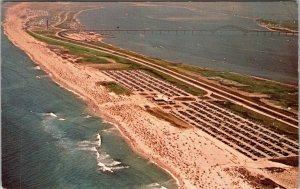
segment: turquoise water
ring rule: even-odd
[[[114,38],[109,38],[104,41],[120,47],[142,53],[150,56],[169,60],[182,63],[187,63],[224,71],[231,71],[275,80],[294,84],[298,83],[298,37],[291,37],[249,34],[244,36],[242,32],[230,32],[225,29],[219,31],[214,35],[202,33],[193,35],[158,33],[153,34],[149,33],[114,33]],[[103,8],[99,10],[94,10],[83,12],[79,17],[81,23],[89,29],[115,29],[118,27],[121,29],[214,29],[225,26],[236,26],[248,29],[265,29],[258,26],[254,21],[256,18],[271,19],[279,22],[287,20],[294,20],[298,18],[297,4],[294,2],[226,2],[196,3],[186,2],[184,3],[152,3],[160,6],[134,6],[130,3],[99,3]]]
[[[45,72],[35,69],[35,65],[22,51],[17,48],[2,34],[1,48],[2,58],[2,155],[2,180],[4,188],[13,189],[19,188],[26,189],[109,189],[162,188],[162,186],[169,188],[176,188],[176,184],[172,178],[153,164],[133,153],[114,127],[95,117],[90,117],[85,104],[76,96],[52,82],[47,76]],[[100,147],[96,136],[98,132],[101,136],[102,142]]]

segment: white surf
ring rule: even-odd
[[[128,166],[122,165],[122,163],[113,159],[110,155],[105,152],[101,151],[100,149],[102,142],[101,136],[98,132],[96,135],[96,140],[94,141],[82,141],[78,143],[78,150],[87,151],[94,153],[96,153],[96,157],[98,168],[100,171],[110,173],[115,173],[113,172],[121,169],[128,168],[130,167]]]

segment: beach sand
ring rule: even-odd
[[[255,188],[233,168],[249,165],[253,165],[250,171],[268,176],[268,174],[260,169],[255,162],[198,129],[182,129],[174,127],[169,123],[159,119],[148,113],[144,108],[147,104],[152,107],[156,106],[143,97],[138,95],[122,96],[117,96],[101,86],[95,84],[100,81],[109,81],[113,80],[92,67],[76,64],[60,57],[49,49],[46,44],[38,41],[24,31],[24,25],[29,18],[26,15],[26,9],[30,7],[30,3],[20,3],[10,7],[7,11],[6,18],[4,24],[4,31],[7,36],[15,45],[21,49],[39,66],[48,73],[55,82],[82,97],[90,108],[101,117],[108,121],[112,122],[118,128],[133,150],[156,164],[164,169],[176,179],[180,188]],[[264,162],[260,162],[260,167],[269,166],[284,166],[278,163]]]

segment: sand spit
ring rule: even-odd
[[[257,22],[258,25],[264,28],[265,28],[270,31],[286,32],[292,32],[297,33],[297,30],[293,30],[288,28],[278,26],[274,26],[270,24],[266,24],[259,22]]]
[[[144,110],[145,105],[152,106],[156,106],[140,95],[122,96],[113,95],[103,87],[95,84],[100,81],[111,81],[112,79],[106,76],[94,68],[82,65],[74,64],[67,60],[60,57],[49,49],[46,44],[38,41],[24,31],[24,25],[29,18],[25,10],[30,8],[30,3],[20,3],[13,6],[8,9],[4,25],[4,31],[7,36],[14,44],[25,52],[40,68],[46,71],[55,82],[67,89],[73,91],[84,99],[92,110],[94,110],[98,115],[111,122],[118,128],[124,137],[136,152],[163,168],[173,176],[178,182],[180,188],[247,188],[255,188],[250,183],[237,172],[234,168],[239,167],[246,167],[251,164],[251,170],[266,175],[268,174],[260,170],[253,161],[233,150],[219,141],[204,133],[197,129],[182,129],[174,127],[169,123],[161,120],[153,116]],[[274,166],[270,161],[267,165]]]

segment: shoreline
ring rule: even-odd
[[[101,118],[103,121],[105,123],[110,125],[118,130],[122,137],[134,152],[138,155],[139,155],[145,159],[156,165],[156,166],[160,168],[166,173],[172,177],[176,183],[179,189],[183,184],[183,182],[178,175],[169,170],[169,167],[167,166],[157,159],[152,159],[151,157],[147,156],[145,151],[144,151],[140,148],[137,149],[138,145],[131,140],[130,139],[129,135],[127,135],[125,130],[122,129],[122,126],[121,128],[118,122],[117,122],[112,118],[99,110],[94,109],[88,102],[84,100],[89,110],[97,117]],[[62,85],[61,87],[68,90],[70,89],[64,88]],[[82,96],[78,94],[81,98]],[[71,92],[73,92],[72,89]],[[76,94],[76,93],[77,92],[73,93]]]
[[[297,78],[281,80],[280,78],[274,79],[276,78],[269,78],[261,76],[254,75],[247,73],[243,73],[238,71],[222,70],[216,68],[204,66],[197,65],[196,63],[176,62],[176,61],[165,58],[157,58],[168,62],[169,62],[177,64],[185,64],[187,65],[199,67],[203,69],[214,70],[218,71],[231,73],[248,76],[255,79],[261,80],[268,81],[284,85],[293,87],[297,87],[297,83],[295,80],[299,78],[297,76]],[[115,47],[119,49],[127,51],[142,56],[153,59],[158,59],[150,55],[146,55],[136,51],[128,49],[126,49],[113,43],[110,43],[108,40],[112,39],[109,37],[102,36],[101,43]],[[259,26],[266,29],[270,31],[276,31],[280,32],[285,30],[291,32],[299,32],[297,31],[286,28],[277,27],[277,29],[273,29],[267,26],[269,25],[265,24],[261,24],[254,19],[253,21]],[[79,12],[74,15],[73,19],[75,20],[79,20],[78,17],[82,12],[91,10],[93,9],[87,9]],[[288,76],[289,78],[294,77],[292,76]],[[104,7],[99,8],[100,9]],[[82,25],[86,26],[83,24],[82,24]]]
[[[73,20],[79,25],[81,25],[81,23],[79,19],[78,18],[79,15],[83,12],[91,10],[103,9],[103,7],[93,7],[95,8],[90,8],[81,10],[79,11],[73,15]]]
[[[14,46],[21,50],[31,59],[34,64],[41,67],[41,70],[45,71],[49,78],[60,87],[64,89],[81,98],[85,104],[86,104],[88,109],[92,110],[92,111],[95,115],[96,116],[102,119],[109,124],[118,129],[123,138],[134,152],[139,155],[148,160],[160,168],[174,179],[179,189],[183,186],[183,181],[181,181],[180,177],[171,171],[169,170],[168,166],[164,165],[162,162],[157,159],[151,159],[151,157],[147,156],[145,152],[142,149],[138,148],[137,150],[138,145],[136,144],[131,140],[130,140],[129,136],[125,134],[125,132],[119,125],[119,123],[109,116],[100,110],[96,110],[97,106],[95,102],[93,102],[94,100],[87,97],[83,94],[77,91],[69,85],[63,80],[58,77],[56,77],[52,74],[50,70],[46,68],[43,64],[38,63],[38,60],[37,60],[30,54],[26,52],[23,48],[19,46],[17,42],[11,39],[5,29],[4,30],[3,28],[4,34]],[[3,22],[4,26],[5,22]]]
[[[149,160],[150,162],[154,164],[158,167],[160,168],[166,173],[172,177],[175,181],[179,189],[181,185],[182,187],[182,181],[181,181],[179,176],[172,173],[167,166],[162,163],[157,159],[156,158],[156,162],[150,157],[144,154],[146,153],[141,149],[137,149],[135,148],[139,146],[131,141],[127,134],[126,135],[124,130],[111,118],[100,113],[98,113],[102,115],[99,116],[94,110],[92,110],[96,115],[102,119],[113,127],[117,128],[117,129],[123,138],[134,152],[139,155],[145,159]]]
[[[144,106],[150,103],[138,95],[133,95],[128,97],[112,95],[104,87],[95,85],[95,82],[111,80],[110,78],[100,73],[95,69],[73,64],[50,51],[45,43],[39,41],[32,37],[24,31],[22,27],[26,21],[21,19],[24,6],[31,3],[21,3],[10,7],[5,16],[4,29],[4,33],[12,43],[27,54],[32,59],[35,64],[40,66],[50,77],[56,83],[62,87],[80,96],[91,110],[98,116],[109,122],[118,129],[122,136],[130,146],[133,151],[157,165],[170,175],[176,181],[179,188],[226,188],[231,187],[254,188],[237,174],[228,173],[224,168],[246,165],[246,162],[253,163],[252,161],[242,156],[224,144],[200,131],[184,130],[172,127],[168,122],[159,119],[144,111]],[[237,155],[233,159],[232,155]]]
[[[9,38],[5,32],[4,31],[5,36],[18,48],[22,50],[26,55],[28,55],[34,64],[41,67],[41,70],[45,71],[49,78],[60,87],[70,92],[83,100],[83,101],[86,105],[88,109],[90,109],[95,116],[96,117],[100,118],[105,122],[113,127],[117,128],[122,137],[134,152],[144,158],[148,160],[155,165],[160,168],[174,179],[178,187],[178,188],[182,188],[179,186],[182,186],[182,181],[181,181],[179,176],[176,175],[169,170],[168,166],[167,166],[162,163],[157,159],[151,159],[151,157],[147,156],[143,150],[139,148],[137,150],[138,145],[134,143],[133,142],[125,133],[125,132],[114,119],[99,110],[96,110],[95,107],[97,106],[93,101],[93,100],[88,98],[83,94],[77,92],[70,86],[62,80],[61,80],[57,77],[53,76],[49,70],[41,64],[37,63],[37,61],[31,55],[26,53],[26,51],[19,47],[16,42],[9,39]]]
[[[298,33],[298,31],[297,30],[293,30],[288,28],[276,26],[272,26],[268,24],[260,22],[261,21],[255,21],[257,24],[258,25],[261,27],[266,29],[270,31],[285,32],[289,32]]]

